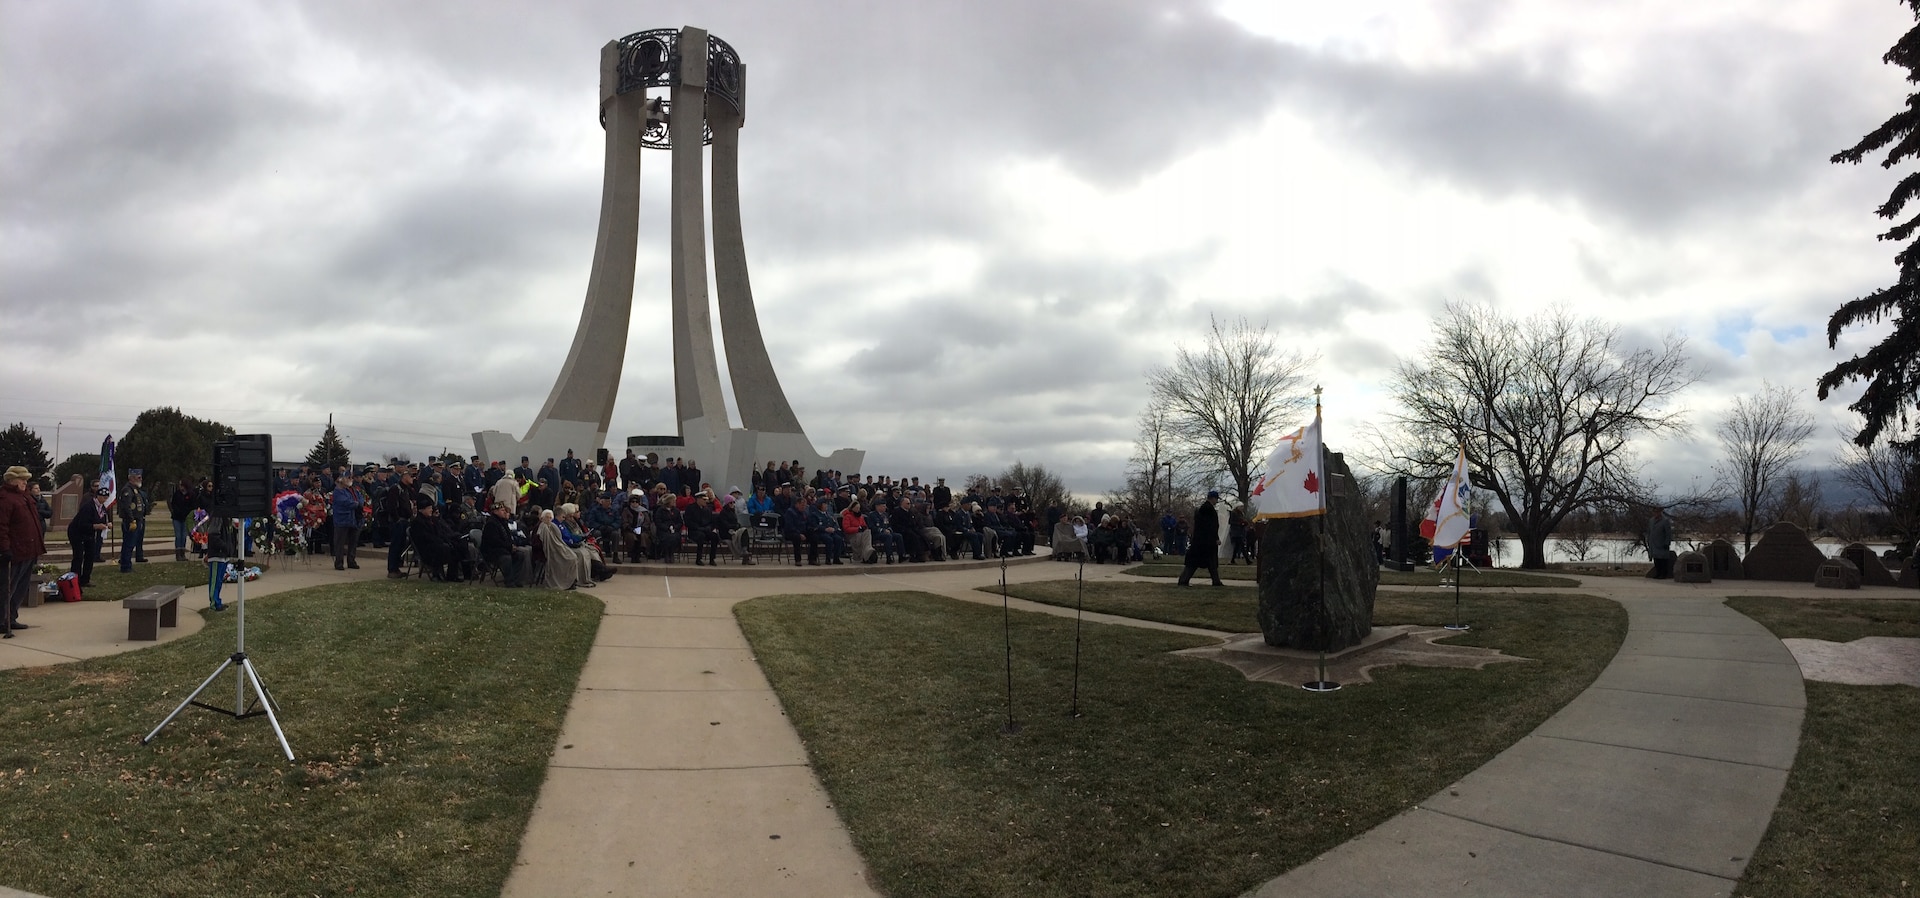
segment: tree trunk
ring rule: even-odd
[[[1523,548],[1523,555],[1520,567],[1524,570],[1536,570],[1545,569],[1547,565],[1545,557],[1544,544],[1546,536],[1521,531],[1517,536]]]

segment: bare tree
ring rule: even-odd
[[[1173,364],[1150,372],[1148,380],[1154,403],[1166,411],[1168,429],[1182,458],[1206,472],[1223,474],[1233,480],[1240,504],[1249,501],[1254,473],[1288,424],[1309,406],[1306,373],[1318,359],[1280,348],[1264,324],[1256,328],[1243,317],[1224,329],[1216,319],[1211,321],[1205,347],[1197,351],[1180,346]]]
[[[1861,447],[1857,438],[1850,435],[1836,474],[1842,481],[1879,504],[1888,516],[1888,524],[1903,555],[1912,554],[1916,538],[1920,538],[1920,447],[1920,438]]]
[[[1772,494],[1776,481],[1797,461],[1805,455],[1804,444],[1816,429],[1812,415],[1799,407],[1800,391],[1765,383],[1758,394],[1738,398],[1717,431],[1726,456],[1715,470],[1726,492],[1732,496],[1738,507],[1744,539],[1743,552],[1750,551],[1762,506]]]
[[[1785,474],[1777,491],[1768,502],[1766,514],[1772,521],[1793,523],[1812,535],[1817,533],[1824,516],[1824,501],[1819,477],[1808,472],[1793,470]]]
[[[1584,562],[1595,554],[1597,545],[1593,516],[1589,510],[1583,510],[1573,514],[1564,522],[1566,526],[1560,532],[1560,545],[1570,559],[1576,562]]]
[[[1044,516],[1048,508],[1058,507],[1064,510],[1071,508],[1074,498],[1060,477],[1050,471],[1043,465],[1027,465],[1017,459],[1000,473],[996,483],[1005,490],[1017,489],[1022,490],[1035,513]]]
[[[1522,569],[1545,568],[1545,542],[1566,516],[1575,510],[1644,499],[1629,446],[1633,438],[1684,430],[1682,414],[1666,410],[1672,397],[1695,380],[1681,336],[1668,335],[1659,348],[1629,348],[1615,326],[1557,309],[1524,319],[1506,318],[1484,304],[1451,303],[1422,361],[1400,364],[1387,387],[1401,411],[1392,418],[1398,429],[1381,450],[1390,469],[1428,474],[1451,466],[1460,448],[1466,450],[1472,483],[1497,499],[1522,547]]]
[[[1106,496],[1109,505],[1132,519],[1143,528],[1157,534],[1160,517],[1169,511],[1189,508],[1195,504],[1205,475],[1179,457],[1171,425],[1170,415],[1164,406],[1154,403],[1142,412],[1139,421],[1140,427],[1122,486]]]

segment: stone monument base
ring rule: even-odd
[[[1439,627],[1403,625],[1373,628],[1359,643],[1326,655],[1326,673],[1331,680],[1347,685],[1371,683],[1370,670],[1395,665],[1481,669],[1490,663],[1529,660],[1502,654],[1499,649],[1444,644],[1438,641],[1459,634]],[[1220,644],[1174,652],[1226,664],[1240,671],[1248,680],[1294,686],[1319,678],[1319,652],[1269,646],[1263,634],[1252,634],[1231,639]]]
[[[768,461],[789,462],[798,459],[809,474],[822,469],[838,470],[848,475],[858,474],[864,461],[865,450],[843,448],[823,457],[804,434],[763,432],[740,428],[708,429],[704,421],[684,421],[679,442],[660,441],[655,437],[629,437],[626,447],[642,457],[652,452],[663,458],[693,458],[718,493],[723,494],[736,487],[747,493],[751,493],[750,474]],[[615,453],[616,458],[625,456],[622,451]]]
[[[523,440],[501,431],[484,431],[472,433],[476,450],[484,462],[505,461],[509,469],[515,466],[522,456],[528,457],[533,468],[538,469],[546,458],[562,459],[570,449],[583,461],[594,460],[596,450],[605,446],[607,433],[595,423],[549,419],[542,422]]]

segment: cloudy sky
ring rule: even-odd
[[[1826,162],[1899,107],[1907,87],[1879,58],[1913,20],[1895,0],[1620,2],[1157,0],[650,3],[0,2],[0,298],[13,338],[0,360],[0,420],[29,422],[63,454],[90,448],[157,404],[275,436],[282,458],[305,453],[331,413],[357,455],[470,448],[473,430],[526,431],[551,386],[573,335],[592,257],[602,166],[597,104],[598,47],[637,29],[699,25],[732,43],[750,70],[742,159],[744,232],[763,329],[790,398],[817,446],[867,448],[869,472],[956,476],[1020,460],[1056,467],[1083,496],[1118,486],[1145,397],[1144,373],[1200,339],[1209,316],[1249,316],[1320,359],[1329,442],[1339,449],[1388,413],[1382,383],[1448,300],[1483,300],[1517,316],[1556,303],[1617,323],[1637,342],[1682,332],[1703,375],[1683,399],[1696,432],[1642,450],[1654,477],[1681,484],[1714,460],[1713,426],[1733,399],[1770,381],[1803,389],[1823,427],[1814,462],[1836,450],[1845,401],[1813,402],[1812,380],[1879,334],[1862,330],[1827,349],[1823,322],[1838,304],[1893,280],[1895,270],[1872,213],[1899,173]],[[614,434],[672,432],[665,153],[645,155],[636,304]]]

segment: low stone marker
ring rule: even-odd
[[[1779,522],[1768,528],[1742,562],[1745,579],[1789,581],[1804,583],[1810,582],[1827,559],[1801,528],[1789,522]]]
[[[1692,551],[1680,553],[1676,558],[1673,573],[1674,581],[1680,583],[1710,583],[1713,578],[1708,557],[1703,553]]]
[[[1722,580],[1733,580],[1744,579],[1741,559],[1737,549],[1726,539],[1716,539],[1705,548],[1704,553],[1708,560],[1708,571],[1712,578]]]
[[[1823,562],[1818,568],[1813,583],[1814,587],[1836,589],[1861,589],[1861,572],[1852,562],[1842,558],[1834,558]]]
[[[1896,586],[1897,582],[1880,558],[1867,547],[1859,543],[1851,543],[1841,551],[1840,556],[1851,562],[1858,569],[1862,585],[1867,586]]]
[[[1897,585],[1904,588],[1920,589],[1920,558],[1910,558],[1906,561],[1906,565],[1897,581]]]

